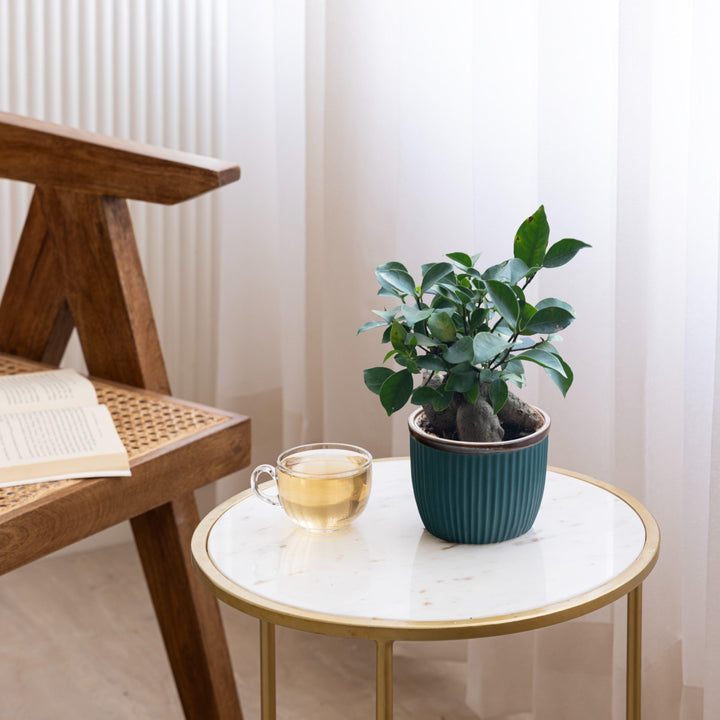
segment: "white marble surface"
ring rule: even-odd
[[[297,528],[278,507],[272,507],[251,496],[233,506],[218,519],[208,536],[208,553],[219,571],[236,584],[260,596],[294,607],[333,615],[408,621],[459,620],[495,616],[530,610],[574,597],[606,583],[629,566],[640,555],[646,536],[642,520],[628,504],[603,489],[562,474],[548,473],[543,503],[533,529],[517,539],[486,546],[456,545],[437,539],[424,530],[412,496],[409,460],[394,460],[374,464],[370,501],[365,511],[350,528],[326,535],[312,534]]]

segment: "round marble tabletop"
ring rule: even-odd
[[[631,497],[617,489],[584,476],[549,470],[542,504],[533,528],[522,537],[492,545],[459,545],[440,540],[424,529],[414,503],[408,459],[375,461],[369,503],[364,513],[348,529],[328,534],[312,534],[296,527],[279,508],[267,505],[247,491],[220,505],[201,522],[193,538],[193,560],[203,579],[222,600],[250,614],[273,623],[327,634],[385,639],[444,639],[502,634],[544,626],[582,615],[617,599],[641,583],[656,563],[660,533],[650,513]]]

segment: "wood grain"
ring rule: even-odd
[[[0,177],[80,192],[134,199],[163,204],[175,204],[235,181],[240,177],[239,166],[210,158],[108,137],[51,123],[0,112]]]
[[[94,376],[169,393],[169,387],[148,293],[126,201],[119,198],[111,198],[44,188],[38,192],[54,245],[69,307],[78,333],[89,371]]]
[[[199,521],[196,503],[192,494],[187,494],[130,521],[150,592],[154,602],[158,619],[186,717],[208,720],[241,719],[242,715],[237,697],[228,649],[216,600],[198,582],[191,568],[190,543],[193,531]],[[187,643],[188,637],[202,637],[202,646],[195,645],[190,653]],[[187,597],[191,598],[195,613],[187,613]],[[199,687],[216,689],[214,693],[198,692]],[[179,620],[186,626],[181,633],[176,626]]]
[[[33,196],[0,307],[0,351],[56,365],[61,361],[73,328],[73,322],[65,297],[65,290],[56,254],[42,210],[37,190]]]

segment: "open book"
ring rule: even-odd
[[[98,403],[94,387],[89,380],[70,368],[0,377],[0,487],[63,479],[130,475],[128,456],[119,437],[107,407]]]

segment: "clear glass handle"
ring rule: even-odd
[[[263,473],[270,475],[273,480],[277,483],[276,471],[274,467],[268,464],[263,464],[254,469],[251,475],[251,487],[254,493],[263,501],[271,505],[279,506],[280,502],[277,496],[266,495],[258,488],[258,480]]]

